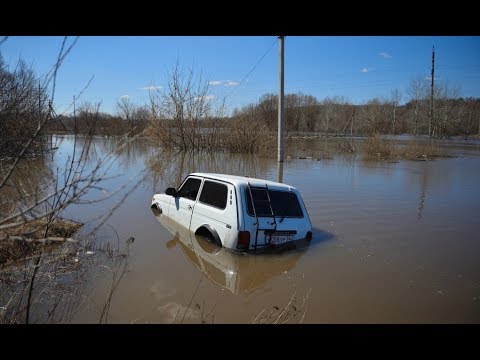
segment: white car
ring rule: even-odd
[[[155,214],[168,217],[196,234],[201,235],[220,246],[239,251],[248,251],[271,247],[295,246],[296,240],[312,240],[312,227],[308,213],[301,196],[298,190],[292,186],[281,183],[247,177],[210,173],[192,173],[185,178],[178,190],[172,187],[166,189],[165,194],[155,194],[150,205]]]

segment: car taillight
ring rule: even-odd
[[[249,248],[250,238],[250,232],[248,231],[240,231],[238,237],[237,245],[237,249],[247,250]]]
[[[313,236],[311,231],[308,231],[306,234],[306,240],[308,240],[308,241],[312,240],[312,238]]]

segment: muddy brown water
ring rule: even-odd
[[[129,237],[135,237],[128,260],[128,270],[120,281],[110,304],[108,323],[320,323],[480,323],[480,152],[477,142],[444,142],[444,147],[454,157],[428,161],[366,162],[357,157],[335,156],[329,160],[299,159],[297,151],[322,148],[326,143],[321,139],[289,140],[287,151],[291,156],[280,169],[274,159],[258,159],[248,155],[158,152],[143,140],[138,140],[119,155],[109,174],[121,174],[106,183],[113,189],[127,179],[138,178],[141,171],[147,171],[147,176],[115,212],[98,234],[100,241],[115,238],[114,229],[122,242]],[[311,243],[297,249],[275,254],[242,255],[215,246],[173,223],[160,221],[149,208],[152,195],[180,182],[191,171],[202,171],[249,175],[276,181],[281,174],[284,182],[297,187],[302,194],[314,228],[314,237]],[[73,319],[73,323],[98,323],[99,311],[107,296],[112,282],[112,274],[91,279],[89,295]],[[115,199],[91,205],[74,206],[66,213],[75,219],[84,221],[113,208]],[[58,138],[59,151],[55,154],[56,164],[63,164],[72,146],[72,138]],[[96,156],[100,157],[113,148],[112,140],[98,138],[95,142]]]

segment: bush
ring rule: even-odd
[[[374,135],[366,139],[363,147],[364,153],[364,157],[367,159],[380,159],[387,160],[395,158],[397,154],[393,145],[389,142],[380,138],[381,137],[377,134]]]

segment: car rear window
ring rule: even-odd
[[[221,183],[206,180],[204,183],[201,194],[199,200],[201,202],[221,209],[225,209],[227,201],[228,190],[226,185]]]
[[[273,214],[277,217],[290,217],[301,218],[304,216],[296,194],[292,192],[286,191],[273,190],[269,189],[268,192],[271,202],[271,207],[273,210]],[[268,217],[272,216],[272,212],[268,200],[266,188],[251,188],[251,192],[255,206],[256,215],[260,217]],[[247,209],[249,215],[255,216],[252,204],[249,190],[246,188],[245,193],[247,200]]]

